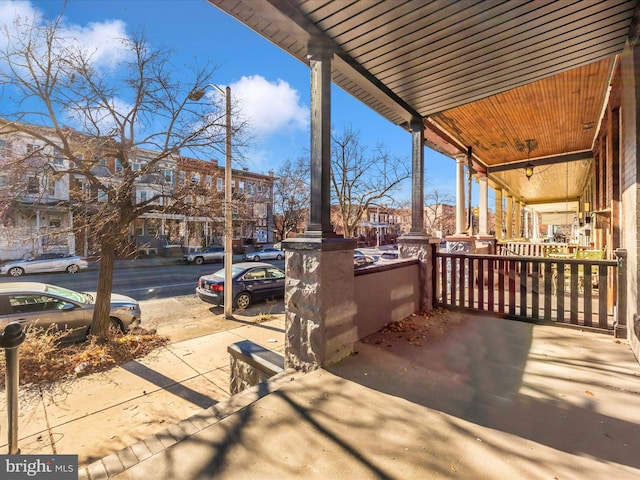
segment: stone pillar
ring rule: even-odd
[[[515,227],[514,238],[518,238],[522,237],[522,215],[521,202],[517,201],[515,203]]]
[[[356,245],[355,239],[329,238],[320,239],[299,237],[282,242],[286,252],[285,315],[285,367],[307,372],[331,364],[351,354],[353,344],[358,340],[355,322],[353,251]]]
[[[410,124],[412,139],[412,213],[410,234],[415,235],[424,235],[424,124],[422,119],[413,119]]]
[[[456,212],[456,236],[461,236],[466,234],[465,209],[465,183],[464,168],[467,157],[465,154],[456,155]]]
[[[433,296],[432,287],[435,280],[435,274],[433,270],[433,261],[434,243],[437,249],[441,240],[437,238],[429,238],[425,236],[413,235],[406,235],[398,238],[399,258],[417,258],[420,263],[419,274],[420,296],[419,307],[420,311],[428,311],[433,309]]]
[[[503,239],[503,231],[504,227],[503,222],[503,197],[501,188],[495,188],[495,221],[496,237],[499,241]]]
[[[513,197],[507,193],[506,198],[507,202],[506,203],[507,207],[506,216],[506,239],[509,240],[513,239]]]
[[[478,174],[479,186],[479,227],[478,236],[488,236],[488,177],[484,174]]]

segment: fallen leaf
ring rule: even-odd
[[[585,394],[589,396],[593,396],[591,397],[595,396],[592,392],[587,390],[586,392],[585,390]]]

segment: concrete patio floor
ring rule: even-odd
[[[446,312],[439,317],[413,317],[393,328],[386,328],[356,344],[356,353],[332,367],[303,375],[287,372],[247,391],[224,407],[221,403],[181,423],[160,440],[161,446],[153,452],[148,441],[92,465],[80,478],[159,479],[373,478],[390,479],[462,478],[469,479],[640,479],[640,408],[640,369],[627,343],[610,336],[554,326],[540,326],[499,319]],[[126,463],[125,467],[113,467],[114,460]]]

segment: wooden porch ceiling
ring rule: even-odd
[[[490,180],[527,204],[551,202],[561,203],[579,197],[590,171],[590,157],[564,164],[565,153],[590,152],[598,131],[615,62],[634,26],[637,0],[491,0],[388,1],[384,0],[207,0],[306,64],[308,44],[313,41],[333,48],[332,81],[395,124],[404,126],[417,117],[426,123],[426,144],[450,157],[472,146],[475,169],[488,173]],[[525,178],[522,163],[537,161],[531,181]]]

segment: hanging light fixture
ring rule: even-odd
[[[534,165],[530,163],[527,163],[525,166],[525,175],[528,181],[529,180],[530,180],[533,174]]]

